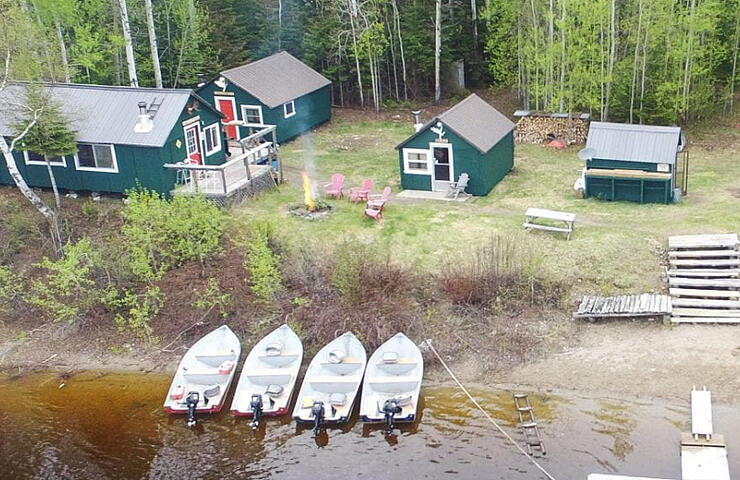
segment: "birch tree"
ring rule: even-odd
[[[150,45],[153,68],[155,79],[155,84],[157,88],[163,88],[161,68],[160,64],[157,38],[155,28],[152,4],[152,0],[144,0],[147,24],[148,36]]]
[[[7,168],[11,177],[19,190],[31,203],[47,221],[49,225],[51,241],[56,253],[60,254],[62,250],[62,234],[58,214],[45,203],[28,185],[20,173],[13,154],[17,146],[21,143],[28,133],[36,124],[43,111],[26,105],[18,105],[17,107],[25,111],[27,122],[24,128],[7,142],[4,136],[0,135],[0,151],[4,157]],[[10,72],[11,56],[9,49],[6,54],[4,73],[0,82],[0,93],[6,88]]]
[[[126,0],[119,0],[120,15],[122,26],[124,42],[125,42],[125,48],[129,79],[130,86],[134,87],[138,87],[138,81],[136,69],[134,53],[127,4]]]
[[[435,60],[435,103],[439,103],[441,98],[440,69],[441,41],[441,0],[435,0],[435,46],[434,50]]]

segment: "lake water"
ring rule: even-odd
[[[0,379],[0,478],[131,478],[216,479],[220,478],[335,479],[362,478],[394,479],[439,478],[533,479],[544,478],[485,418],[456,387],[426,384],[422,390],[420,421],[402,428],[395,437],[385,437],[382,427],[366,427],[355,418],[344,427],[330,429],[315,439],[310,428],[299,427],[287,417],[266,421],[258,431],[252,431],[247,420],[234,417],[226,408],[219,414],[199,417],[198,426],[188,430],[184,417],[167,415],[161,407],[171,378],[152,374],[109,374],[90,372],[63,379],[52,373]],[[679,433],[689,430],[690,406],[687,398],[671,403],[555,395],[531,396],[548,452],[539,462],[558,480],[585,479],[588,473],[600,472],[680,479]],[[731,474],[740,476],[740,411],[737,406],[714,404],[714,429],[727,438]],[[515,413],[511,392],[472,387],[471,392],[516,441],[522,442],[522,433],[515,428]]]

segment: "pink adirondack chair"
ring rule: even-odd
[[[367,200],[371,189],[373,185],[373,180],[369,179],[365,179],[362,184],[362,186],[357,189],[353,188],[350,189],[350,199],[356,203],[362,200]]]
[[[367,205],[368,208],[375,208],[383,210],[385,205],[389,198],[391,191],[391,187],[385,187],[382,194],[369,195]]]
[[[343,189],[345,177],[342,174],[336,173],[331,176],[331,183],[326,184],[324,187],[324,194],[327,196],[332,196],[336,199],[340,199],[343,195]]]
[[[382,218],[383,210],[382,208],[372,207],[368,206],[365,210],[365,215],[370,217],[376,221],[378,221]]]

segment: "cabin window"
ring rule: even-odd
[[[429,151],[421,149],[403,149],[404,167],[404,172],[414,174],[429,174],[430,172]]]
[[[242,116],[245,123],[255,125],[263,125],[263,121],[262,110],[261,106],[257,105],[242,105]]]
[[[32,151],[24,151],[23,153],[26,166],[27,165],[46,165],[46,161],[42,155]],[[66,167],[66,157],[49,157],[49,163],[53,166],[59,166]]]
[[[94,171],[112,173],[118,173],[117,162],[113,145],[95,144],[78,144],[78,151],[75,156],[77,169],[85,171]]]
[[[203,132],[205,139],[206,155],[211,155],[221,150],[221,140],[217,123],[204,128]]]
[[[294,101],[289,101],[291,102],[286,103],[283,105],[284,109],[284,117],[287,118],[291,117],[291,116],[295,115],[295,106]]]

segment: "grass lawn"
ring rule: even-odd
[[[589,292],[607,294],[661,290],[664,286],[661,278],[663,252],[670,234],[740,232],[740,130],[729,121],[727,125],[700,128],[689,132],[691,158],[688,195],[680,204],[662,205],[576,199],[572,185],[582,165],[576,154],[580,145],[558,153],[538,145],[515,145],[515,168],[488,196],[472,199],[462,204],[431,201],[410,202],[392,197],[381,222],[377,223],[363,216],[363,204],[355,205],[346,200],[328,200],[335,209],[326,219],[313,222],[290,216],[286,208],[302,200],[297,173],[306,168],[318,184],[327,183],[332,173],[339,172],[347,176],[346,187],[359,185],[363,178],[373,178],[377,194],[387,184],[397,193],[400,189],[398,154],[394,147],[411,133],[411,124],[405,117],[359,122],[340,113],[329,124],[282,147],[282,154],[288,182],[279,189],[245,202],[234,210],[235,222],[246,224],[256,219],[273,219],[281,236],[295,243],[330,244],[349,237],[364,242],[376,242],[391,253],[394,259],[432,272],[462,256],[474,255],[476,247],[485,243],[495,234],[510,235],[529,246],[534,264],[547,276],[564,280],[573,285],[573,295]],[[576,228],[569,242],[560,234],[522,231],[523,213],[529,205],[577,213]]]

